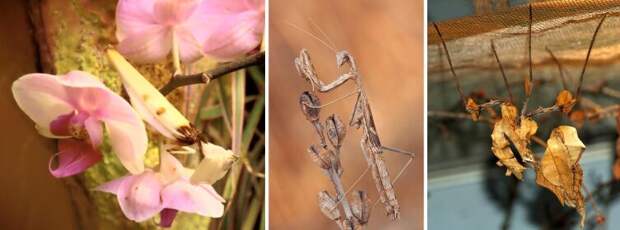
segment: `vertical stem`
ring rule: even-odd
[[[576,99],[578,103],[580,95],[581,94],[581,90],[583,83],[584,76],[589,60],[591,52],[592,49],[597,36],[600,29],[603,23],[607,16],[607,14],[604,14],[597,26],[595,30],[592,38],[590,42],[583,68],[582,69],[579,80],[578,87],[576,93]]]
[[[172,52],[174,71],[175,71],[173,76],[174,78],[174,75],[181,74],[181,69],[179,47],[178,36],[177,38],[176,32],[175,34],[173,30],[172,39]]]
[[[231,79],[231,91],[232,97],[231,101],[232,105],[232,130],[231,134],[232,140],[232,151],[237,154],[243,155],[245,153],[241,153],[243,129],[244,108],[245,102],[245,70],[239,70],[241,71],[234,72]],[[234,164],[230,170],[229,178],[227,181],[227,185],[225,190],[225,194],[230,196],[224,198],[230,198],[234,197],[237,190],[237,185],[241,174],[242,164],[239,162]]]
[[[560,72],[560,77],[562,84],[564,90],[568,90],[568,86],[565,78],[563,69],[561,63],[548,47],[545,47],[546,50],[550,55],[552,59],[556,64],[558,66],[559,74]]]
[[[232,89],[232,116],[233,144],[232,146],[233,152],[239,153],[241,149],[244,116],[245,94],[245,70],[240,70],[235,73],[232,79],[231,85]]]
[[[458,78],[455,72],[450,55],[443,37],[437,25],[434,22],[432,23],[439,37],[447,58],[451,73],[456,83],[456,87],[459,94],[463,103],[466,105],[467,101],[462,89]]]
[[[510,86],[508,81],[503,67],[498,56],[494,42],[491,39],[491,45],[492,51],[494,55],[499,67],[505,84],[506,89],[508,92],[511,104],[513,104],[514,103],[513,96],[511,92]]]
[[[532,43],[532,35],[531,37],[532,31],[533,16],[532,13],[532,6],[530,3],[528,6],[529,13],[528,30],[528,41],[527,39],[528,44],[528,48],[529,68],[529,80],[531,84],[530,83],[529,87],[530,88],[525,91],[528,92],[528,97],[530,96],[532,88],[533,78],[532,58],[532,47],[531,49]]]
[[[337,199],[341,204],[345,213],[345,218],[349,220],[352,220],[353,216],[350,205],[347,200],[345,191],[339,176],[337,172],[335,171],[333,167],[329,170],[329,176],[335,188],[338,195]]]

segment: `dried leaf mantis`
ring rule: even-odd
[[[581,73],[575,96],[569,91],[560,65],[559,66],[563,89],[559,92],[553,105],[548,107],[540,107],[532,111],[528,111],[528,104],[534,88],[531,45],[532,23],[532,5],[528,5],[529,15],[527,44],[529,63],[529,75],[524,78],[523,85],[525,97],[520,113],[517,112],[513,95],[493,40],[491,40],[491,49],[502,76],[508,95],[508,99],[493,99],[478,105],[473,98],[465,96],[456,73],[445,41],[438,26],[433,22],[433,26],[440,39],[442,48],[446,55],[452,76],[456,84],[457,90],[466,110],[474,121],[478,120],[482,111],[488,111],[491,115],[491,119],[484,119],[493,125],[492,142],[492,152],[498,158],[497,165],[507,167],[506,176],[515,175],[518,179],[523,180],[523,172],[528,168],[535,169],[537,176],[536,183],[546,188],[553,192],[563,205],[576,208],[582,217],[580,224],[583,228],[585,219],[585,210],[584,199],[581,193],[582,185],[583,172],[578,162],[585,147],[578,138],[576,129],[569,126],[560,126],[554,129],[547,143],[541,143],[546,149],[543,157],[534,155],[529,146],[530,141],[534,139],[538,127],[534,119],[538,115],[559,111],[567,115],[571,114],[573,108],[580,100],[584,76],[594,42],[607,14],[602,16],[593,34]],[[492,107],[501,105],[501,118],[497,118]],[[548,48],[547,50],[556,63],[560,63]],[[517,150],[520,159],[513,153],[511,147]]]
[[[365,192],[359,191],[354,192],[351,203],[345,197],[350,191],[345,192],[340,179],[342,172],[339,155],[342,142],[346,133],[345,126],[336,115],[332,115],[327,119],[325,127],[321,123],[319,115],[320,109],[352,96],[358,96],[349,121],[348,126],[358,129],[362,128],[362,137],[360,141],[360,146],[368,167],[351,187],[355,186],[368,170],[370,170],[379,196],[372,207],[380,201],[384,206],[387,214],[393,221],[400,217],[400,208],[393,185],[411,163],[416,154],[410,152],[384,146],[379,138],[367,95],[363,88],[362,79],[353,56],[348,51],[338,51],[332,46],[310,33],[291,25],[293,27],[309,35],[318,40],[336,54],[336,63],[338,68],[348,67],[348,71],[331,82],[325,83],[319,79],[307,50],[303,48],[295,61],[295,65],[300,76],[310,83],[312,90],[303,92],[300,98],[300,104],[303,112],[312,124],[319,138],[320,148],[313,145],[309,148],[310,155],[327,173],[330,177],[338,194],[336,198],[332,198],[326,191],[322,191],[319,195],[320,206],[324,214],[334,221],[338,221],[342,229],[356,229],[365,225],[368,221],[370,210],[369,201]],[[389,151],[403,154],[409,157],[407,162],[392,180],[384,160],[383,151]],[[355,90],[333,101],[322,105],[315,93],[328,93],[350,81],[354,82]],[[334,211],[340,203],[345,213],[344,219]],[[319,27],[320,32],[329,40],[323,31]],[[326,136],[329,142],[325,142]]]

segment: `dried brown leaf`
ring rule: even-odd
[[[479,119],[480,113],[480,109],[479,105],[475,102],[473,98],[469,97],[470,98],[467,98],[466,106],[466,110],[470,113],[472,120],[476,121]]]
[[[531,137],[535,135],[538,127],[537,123],[529,117],[525,117],[520,120],[519,125],[515,129],[516,135],[509,135],[509,136],[515,145],[515,147],[519,152],[524,162],[534,162],[534,158],[533,153],[529,148],[530,141]]]
[[[568,114],[572,109],[576,102],[576,100],[573,96],[571,92],[567,90],[562,90],[557,95],[555,104],[558,106],[563,113]]]
[[[319,207],[323,214],[332,220],[336,220],[340,219],[341,216],[340,211],[337,207],[337,203],[335,199],[326,191],[322,191],[318,193],[318,195]]]
[[[536,180],[537,184],[548,189],[553,192],[563,205],[576,208],[581,216],[581,225],[583,229],[585,218],[585,211],[584,198],[581,191],[583,176],[583,171],[578,162],[586,146],[578,139],[577,131],[574,127],[566,126],[560,126],[553,130],[550,137],[547,142],[547,148],[543,157],[537,169]]]
[[[505,166],[507,169],[506,175],[509,176],[513,174],[519,179],[523,179],[523,172],[525,168],[522,164],[517,161],[510,147],[511,142],[513,143],[524,161],[527,162],[533,162],[534,160],[532,151],[529,148],[530,139],[536,132],[538,127],[535,121],[529,118],[522,118],[519,124],[516,124],[517,110],[515,106],[509,103],[503,103],[501,106],[501,119],[495,123],[492,135],[491,136],[493,143],[492,150],[495,156],[499,159],[498,166]]]
[[[575,110],[570,113],[569,114],[569,118],[575,125],[575,126],[579,128],[582,127],[585,122],[586,118],[586,115],[584,111],[582,110]]]

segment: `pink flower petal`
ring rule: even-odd
[[[199,2],[198,0],[155,0],[155,4],[153,9],[154,13],[154,17],[157,22],[164,25],[174,25],[179,23],[185,20],[191,16]]]
[[[108,88],[97,78],[89,73],[81,71],[70,71],[70,72],[64,75],[57,76],[61,79],[62,84],[73,87],[95,87],[104,89]]]
[[[74,175],[82,172],[99,161],[100,161],[102,157],[100,153],[87,143],[76,139],[61,139],[58,144],[59,148],[59,152],[50,159],[49,168],[51,174],[55,177],[65,177]],[[52,165],[57,157],[58,159],[58,165],[56,169],[52,169]]]
[[[118,48],[119,51],[122,55],[131,60],[138,63],[151,63],[158,62],[166,58],[172,47],[172,32],[170,28],[166,26],[159,26],[152,26],[137,34],[130,34],[124,39],[120,41]]]
[[[95,190],[109,193],[116,194],[114,195],[118,194],[119,190],[120,187],[125,180],[131,179],[135,176],[124,176],[108,182],[107,182],[96,187]]]
[[[133,109],[129,103],[119,96],[111,97],[106,109],[99,112],[96,116],[98,120],[104,123],[108,133],[113,150],[125,168],[133,174],[137,174],[143,172],[144,168],[144,158],[148,145],[148,138],[144,124],[139,115]],[[91,139],[96,137],[91,136]]]
[[[121,161],[131,173],[139,173],[143,171],[143,156],[146,152],[147,144],[146,130],[139,116],[124,99],[107,88],[91,74],[79,71],[72,71],[65,75],[57,76],[45,74],[30,74],[22,77],[13,83],[12,90],[17,103],[26,114],[35,121],[40,132],[63,138],[71,135],[73,131],[85,128],[92,144],[97,147],[102,142],[103,134],[101,121],[108,123],[107,127],[110,134],[111,143],[114,151],[118,154]],[[60,166],[58,170],[53,170],[55,174],[66,175],[65,168],[71,156],[75,156],[61,150],[58,156],[60,160]],[[95,157],[91,157],[82,159],[77,163],[85,162],[92,163]],[[85,146],[84,151],[95,151],[92,146],[87,150]]]
[[[160,227],[167,228],[171,227],[172,224],[178,212],[178,210],[165,208],[160,213]]]
[[[185,212],[194,213],[204,216],[211,217],[221,217],[223,214],[224,206],[217,197],[213,196],[209,191],[200,186],[193,185],[185,180],[178,180],[163,189],[161,195],[164,207],[174,209]]]
[[[76,115],[76,111],[72,111],[67,114],[61,115],[51,122],[49,126],[50,130],[53,135],[62,136],[71,136],[69,128],[70,122],[72,117]]]
[[[180,59],[184,62],[190,63],[195,61],[203,57],[202,50],[202,43],[197,40],[192,32],[193,31],[188,30],[187,27],[180,26],[175,29],[175,35],[177,36],[179,43],[179,51]]]
[[[200,184],[199,186],[206,190],[208,192],[213,196],[219,201],[223,203],[225,203],[225,199],[217,193],[217,192],[211,185],[207,184]]]
[[[110,118],[104,120],[110,139],[110,143],[112,146],[113,150],[125,168],[132,174],[137,174],[144,171],[144,155],[148,146],[148,142],[145,129],[143,124],[141,121],[129,122],[121,120],[114,120]]]
[[[194,14],[183,25],[185,29],[192,31],[196,40],[203,42],[203,53],[222,60],[232,59],[245,54],[253,50],[259,45],[262,38],[264,23],[264,3],[260,3],[256,1],[232,0],[228,1],[210,0],[204,0]]]
[[[79,113],[83,112],[90,114],[95,114],[102,110],[108,109],[108,104],[111,97],[119,96],[107,89],[98,88],[92,87],[65,87],[66,92],[70,95],[69,100]]]
[[[51,133],[50,128],[50,124],[59,117],[74,111],[74,107],[69,101],[69,97],[66,92],[65,87],[60,83],[58,78],[53,75],[45,74],[29,74],[21,77],[13,83],[12,88],[13,95],[20,109],[25,112],[27,116],[31,118],[43,132]]]
[[[153,14],[155,0],[120,0],[117,5],[116,12],[116,21],[117,29],[116,34],[119,41],[123,40],[129,35],[136,35],[155,26],[158,26]]]
[[[184,166],[173,156],[169,153],[165,151],[161,153],[160,170],[160,174],[162,178],[164,184],[167,184],[176,180],[180,178],[184,169]]]
[[[119,202],[121,209],[127,218],[139,222],[149,219],[158,213],[163,209],[160,197],[160,193],[162,189],[162,185],[154,172],[150,171],[145,171],[144,173],[130,177],[123,181],[118,188],[117,198]]]
[[[102,125],[100,121],[92,117],[90,117],[84,121],[84,126],[88,133],[91,143],[94,147],[100,146],[103,140],[103,129]]]

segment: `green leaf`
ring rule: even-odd
[[[256,131],[258,125],[263,115],[265,98],[264,100],[264,95],[258,96],[253,108],[248,116],[246,125],[243,132],[243,139],[241,149],[241,153],[247,155],[249,146]]]
[[[204,108],[201,109],[199,115],[199,120],[209,120],[218,118],[223,116],[223,114],[222,107],[218,105],[216,106],[212,106]]]

